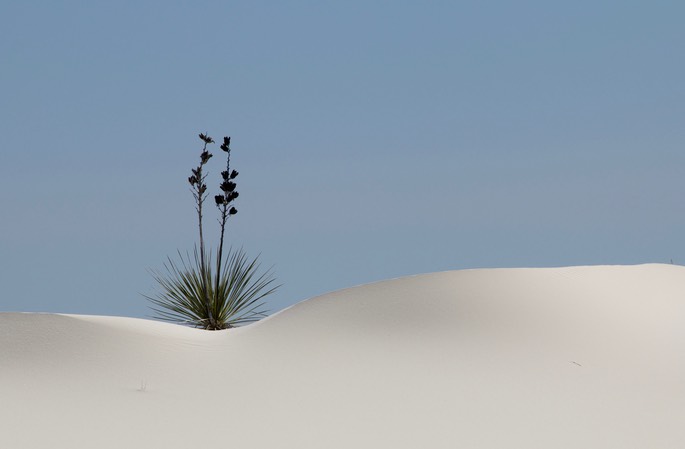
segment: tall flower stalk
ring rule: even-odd
[[[270,269],[260,275],[258,258],[249,259],[242,249],[235,251],[229,249],[224,257],[224,243],[228,219],[236,214],[238,210],[232,205],[239,195],[234,179],[239,175],[237,171],[231,169],[231,158],[230,137],[224,137],[221,148],[226,154],[226,170],[221,172],[220,194],[213,196],[219,212],[220,236],[214,272],[211,260],[211,252],[206,251],[203,224],[204,202],[207,196],[206,174],[205,167],[212,156],[206,147],[215,141],[206,134],[198,134],[203,143],[199,165],[192,169],[192,174],[188,179],[195,202],[198,221],[199,241],[192,258],[187,253],[185,259],[179,251],[181,262],[177,264],[170,257],[165,265],[166,273],[151,272],[162,289],[155,297],[145,296],[155,305],[151,308],[156,312],[156,317],[168,321],[187,324],[211,330],[223,329],[258,320],[265,315],[262,299],[276,290],[279,286],[273,284],[275,280]]]
[[[193,175],[188,178],[194,198],[196,202],[196,209],[198,216],[200,256],[200,274],[202,279],[205,279],[207,274],[207,268],[203,230],[203,205],[207,195],[207,186],[205,182],[207,174],[203,172],[203,168],[213,155],[206,149],[208,144],[214,143],[214,139],[202,133],[198,135],[204,143],[200,158],[200,163],[197,168],[191,170]],[[211,311],[211,302],[207,286],[203,284],[201,290],[201,294],[205,305],[209,327],[216,327],[216,322]]]
[[[238,172],[230,169],[230,158],[231,152],[230,145],[231,137],[224,137],[223,144],[219,147],[227,154],[226,170],[221,172],[223,182],[220,184],[220,188],[223,193],[215,196],[215,202],[221,213],[220,222],[220,240],[217,261],[217,273],[221,272],[221,266],[223,258],[223,249],[226,224],[229,217],[237,213],[237,209],[230,205],[234,200],[238,198],[239,194],[235,189],[237,184],[232,180],[238,176]],[[216,284],[215,289],[219,290],[219,276],[216,276]]]

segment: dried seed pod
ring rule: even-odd
[[[199,133],[199,138],[205,142],[207,144],[214,143],[213,139],[207,135],[203,133]]]
[[[214,198],[217,206],[225,204],[226,199],[225,198],[223,195],[215,195],[215,197]]]
[[[224,137],[223,143],[220,147],[223,151],[228,152],[230,151],[230,137]]]
[[[224,180],[228,180],[229,176],[228,171],[223,171],[222,170],[221,175]]]
[[[221,190],[225,192],[231,192],[236,188],[236,184],[230,181],[224,181],[220,186]]]
[[[237,214],[238,211],[237,210],[235,207],[231,207],[231,209],[229,211],[229,215],[233,215]]]
[[[238,176],[239,172],[235,170],[232,170],[230,177],[230,179],[234,179]]]

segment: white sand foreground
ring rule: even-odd
[[[685,447],[685,267],[653,264],[636,266],[464,270],[415,276],[347,289],[304,301],[254,325],[226,331],[210,332],[140,319],[91,316],[0,313],[0,449],[180,448],[202,447],[283,449],[378,448],[672,449]]]

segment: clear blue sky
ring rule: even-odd
[[[141,294],[155,291],[147,268],[160,268],[167,255],[193,248],[197,227],[187,178],[199,155],[198,132],[233,136],[233,164],[238,171],[239,213],[230,224],[229,241],[273,266],[284,288],[269,303],[274,311],[312,296],[353,285],[406,275],[463,268],[685,262],[685,3],[678,1],[429,1],[272,1],[191,2],[7,1],[0,3],[0,310],[56,312],[144,317],[150,312]],[[214,216],[209,213],[207,233],[215,233]]]

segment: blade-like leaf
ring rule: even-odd
[[[185,256],[179,251],[179,261],[174,261],[170,257],[164,265],[164,271],[150,271],[159,286],[160,290],[155,296],[144,296],[152,303],[153,317],[161,320],[208,329],[224,329],[256,321],[266,316],[263,299],[277,290],[281,286],[276,284],[271,270],[259,273],[260,265],[257,257],[249,259],[243,250],[229,250],[222,264],[221,272],[213,274],[213,267],[218,266],[218,255],[215,266],[211,260],[211,254],[205,256],[204,265],[206,269],[203,277],[201,257],[196,247],[192,257],[187,252]],[[211,326],[204,297],[205,291],[208,296],[211,313],[215,321],[215,326]],[[220,276],[217,283],[214,276]]]

